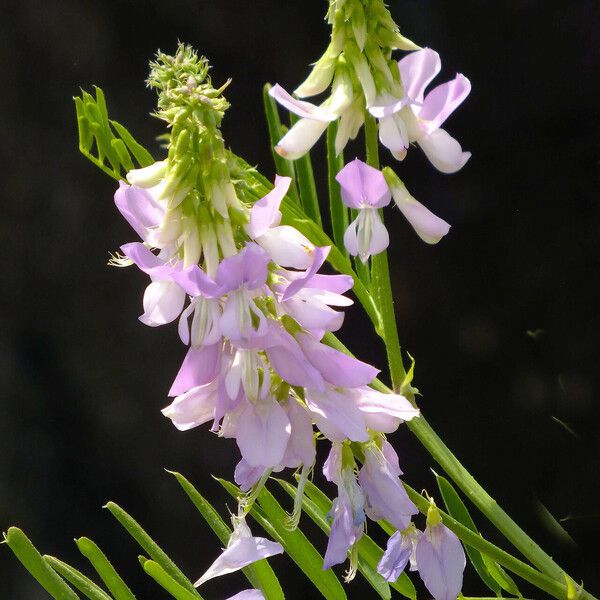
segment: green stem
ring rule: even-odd
[[[306,214],[322,229],[322,223],[318,198],[310,155],[308,151],[306,154],[296,160],[294,166],[297,179],[297,183],[300,195],[301,204]],[[294,124],[300,119],[294,114],[290,112],[290,124]]]
[[[377,303],[381,317],[381,332],[386,348],[393,390],[399,391],[406,374],[402,357],[394,308],[394,304],[390,278],[387,251],[372,257],[371,288]],[[367,162],[371,166],[379,170],[379,163],[377,125],[375,119],[367,112],[365,118],[365,139]]]
[[[344,245],[344,234],[349,224],[348,215],[348,209],[341,199],[340,186],[336,179],[336,175],[341,171],[344,166],[344,157],[342,152],[336,156],[335,141],[338,128],[336,120],[328,126],[327,133],[328,182],[329,186],[330,216],[331,215],[332,234],[336,245],[345,257],[349,257]]]

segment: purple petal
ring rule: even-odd
[[[385,179],[380,171],[358,159],[349,163],[336,175],[336,179],[340,185],[343,203],[352,208],[362,208],[366,205],[377,208],[381,208],[388,205],[391,199],[391,193]]]
[[[404,570],[410,558],[412,547],[410,541],[403,537],[400,531],[396,531],[389,539],[384,553],[378,564],[377,569],[378,573],[383,576],[386,581],[393,582],[397,581],[401,574]]]
[[[379,105],[373,106],[368,109],[370,114],[375,117],[379,119],[391,116],[400,111],[401,109],[410,104],[413,104],[413,102],[409,97],[405,95],[402,99],[398,100],[396,99],[392,102],[388,104],[383,105]]]
[[[143,300],[144,313],[138,318],[141,322],[149,326],[154,327],[169,323],[176,319],[181,313],[186,299],[185,292],[176,283],[168,281],[155,281],[148,285],[144,293]]]
[[[399,394],[379,392],[367,386],[355,389],[356,405],[363,413],[370,414],[385,414],[407,421],[419,416],[419,409],[413,407],[407,399]]]
[[[274,327],[270,335],[270,344],[265,350],[272,367],[281,378],[291,385],[319,389],[324,389],[323,379],[317,368],[310,363],[297,342],[287,331]]]
[[[456,172],[462,168],[471,156],[471,152],[463,152],[459,142],[453,138],[443,129],[437,129],[430,134],[419,138],[418,143],[434,167],[440,171],[448,174]]]
[[[141,188],[134,186],[130,186],[121,180],[119,187],[114,196],[114,200],[118,209],[126,220],[144,241],[147,241],[148,233],[148,229],[156,227],[162,222],[165,211],[165,207],[155,200],[149,192]]]
[[[285,411],[278,402],[272,399],[258,400],[258,405],[249,402],[240,417],[237,430],[236,440],[243,457],[251,467],[261,466],[269,468],[277,466],[283,458],[290,435],[291,427],[289,419]]]
[[[311,280],[324,263],[331,249],[331,246],[326,246],[324,247],[315,247],[313,254],[313,261],[311,265],[302,276],[297,278],[289,284],[284,293],[281,301],[286,301],[303,288],[310,284]]]
[[[335,389],[330,388],[323,392],[306,389],[305,394],[306,403],[319,430],[329,439],[333,441],[342,441],[346,439],[359,442],[366,442],[369,438],[361,412],[357,409],[351,396]]]
[[[343,239],[345,248],[351,256],[357,256],[359,253],[359,247],[357,231],[358,226],[359,222],[358,216],[355,220],[350,223],[344,234],[344,238]]]
[[[221,293],[229,292],[237,289],[245,284],[249,289],[255,289],[265,284],[268,273],[267,267],[271,257],[258,245],[254,243],[248,243],[238,254],[222,260],[217,270],[216,281],[221,288]]]
[[[428,590],[433,596],[435,600],[455,600],[460,592],[462,587],[463,573],[466,562],[464,551],[460,542],[454,533],[447,529],[442,523],[433,527],[428,526],[418,542],[416,548],[416,560],[420,576]]]
[[[254,467],[250,466],[244,458],[242,458],[235,467],[234,476],[234,480],[243,492],[249,491],[260,479],[265,471],[265,467],[261,465]]]
[[[281,464],[289,468],[296,468],[302,465],[312,465],[315,460],[316,453],[314,433],[312,422],[309,414],[305,407],[292,398],[288,398],[287,413],[291,426],[291,433],[285,453],[284,457]]]
[[[352,545],[356,541],[356,537],[351,508],[347,503],[342,503],[339,498],[336,498],[332,508],[333,520],[329,536],[327,548],[324,558],[323,569],[327,569],[334,565],[342,563],[346,561],[348,551]]]
[[[268,93],[272,97],[280,104],[286,108],[291,112],[303,118],[326,122],[330,122],[336,119],[337,115],[333,114],[329,114],[326,110],[309,102],[296,99],[287,92],[278,84],[270,88]]]
[[[369,255],[376,255],[384,251],[389,246],[389,234],[378,212],[373,209],[373,212],[371,220],[371,236],[368,252]]]
[[[370,448],[365,453],[365,461],[359,473],[359,482],[366,495],[367,501],[365,505],[365,511],[370,518],[375,521],[385,519],[392,523],[399,531],[407,528],[413,515],[417,514],[418,510],[409,498],[400,480],[387,463],[384,455],[377,449]]]
[[[433,213],[409,194],[406,188],[396,187],[393,191],[393,197],[398,207],[420,238],[428,244],[434,244],[440,241],[442,237],[446,235],[450,229],[450,225]],[[438,133],[444,130],[438,130]]]
[[[229,546],[223,552],[209,568],[201,578],[194,584],[196,587],[215,577],[234,572],[256,561],[278,554],[283,553],[283,548],[280,544],[261,537],[240,537]]]
[[[169,264],[154,254],[143,244],[139,242],[132,242],[124,245],[120,248],[124,255],[134,262],[139,269],[154,278],[163,280],[170,279],[172,274],[180,266],[180,262],[176,268]]]
[[[265,596],[263,595],[262,591],[255,589],[250,589],[239,592],[227,600],[265,600]]]
[[[255,203],[250,212],[250,220],[248,230],[250,236],[254,239],[264,234],[270,227],[279,225],[281,218],[281,214],[279,207],[290,186],[291,181],[291,177],[283,177],[276,175],[274,187],[269,193]]]
[[[435,87],[432,91],[428,93],[424,100],[423,105],[419,112],[419,118],[424,121],[427,129],[429,133],[439,128],[448,117],[464,100],[469,94],[471,90],[471,85],[469,80],[461,74],[457,74],[455,79]]]
[[[221,296],[221,291],[218,285],[197,265],[192,265],[186,269],[172,272],[171,278],[179,284],[184,289],[186,293],[193,297],[202,295],[208,298],[213,298]]]
[[[185,431],[207,422],[214,417],[216,393],[216,387],[213,382],[206,385],[193,388],[181,395],[176,397],[172,403],[161,411],[164,416],[170,418],[175,427],[181,431]]]
[[[298,334],[298,340],[304,353],[310,362],[321,374],[325,380],[336,386],[352,388],[368,384],[375,378],[380,371],[372,366],[323,344],[306,334]]]
[[[188,350],[181,367],[169,391],[168,395],[172,397],[181,395],[188,391],[192,388],[204,385],[212,381],[217,375],[219,370],[222,347],[221,342],[213,345],[196,348],[192,347]]]
[[[441,61],[438,53],[428,47],[423,49],[413,52],[404,57],[398,64],[405,93],[407,96],[419,103],[423,102],[424,91],[427,86],[439,72],[441,68]]]
[[[342,445],[338,442],[333,442],[327,458],[323,465],[323,473],[327,481],[338,484],[340,479],[339,479],[342,467]]]
[[[311,280],[309,287],[320,290],[327,291],[337,294],[342,294],[351,289],[354,285],[354,281],[352,277],[348,275],[330,275],[316,274]]]

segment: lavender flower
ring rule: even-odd
[[[367,262],[370,256],[381,252],[386,249],[389,244],[389,235],[377,210],[388,205],[391,200],[391,194],[385,179],[380,171],[355,158],[355,160],[349,163],[337,174],[336,179],[340,185],[342,199],[345,205],[359,211],[358,217],[351,223],[344,235],[344,243],[349,253],[354,256],[359,255],[363,263]]]

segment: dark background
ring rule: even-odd
[[[213,561],[219,545],[163,466],[182,471],[223,509],[226,500],[209,473],[230,477],[238,455],[234,443],[211,436],[206,427],[181,434],[159,412],[184,353],[173,326],[153,330],[138,323],[145,278],[137,272],[106,267],[109,252],[134,236],[111,202],[115,184],[78,154],[72,96],[96,83],[106,91],[110,115],[123,123],[159,157],[160,123],[148,117],[155,99],[144,87],[148,60],[158,47],[171,52],[178,38],[196,46],[211,59],[216,83],[232,77],[224,133],[229,146],[272,178],[273,170],[261,106],[261,85],[277,81],[290,90],[300,83],[327,44],[324,1],[209,2],[205,1],[99,2],[22,0],[3,2],[0,26],[0,127],[2,278],[0,321],[0,527],[19,524],[44,551],[84,566],[71,539],[88,534],[105,549],[143,599],[163,596],[137,565],[138,548],[100,505],[112,498],[134,514],[194,580]],[[453,225],[450,234],[435,248],[422,244],[397,211],[388,210],[388,226],[392,234],[391,261],[401,342],[417,359],[416,383],[422,392],[421,407],[441,436],[507,511],[593,593],[600,592],[597,568],[600,521],[595,487],[600,459],[597,337],[600,332],[597,291],[600,221],[598,72],[600,65],[600,3],[593,2],[390,0],[391,10],[406,35],[441,52],[444,67],[438,83],[463,71],[474,83],[471,96],[448,123],[448,128],[474,156],[461,172],[451,177],[436,173],[417,149],[397,169],[414,195]],[[430,458],[405,428],[393,436],[408,482],[435,493]],[[5,548],[0,550],[0,597],[13,600],[46,598]],[[384,365],[383,350],[356,306],[349,313],[344,339],[365,359]],[[290,599],[318,597],[286,559],[272,559]],[[220,598],[244,587],[241,576],[229,576],[206,586],[208,597]],[[477,578],[466,578],[465,595],[486,595]],[[550,525],[539,503],[561,520],[568,536]],[[359,579],[348,589],[351,597],[371,597]],[[474,510],[475,518],[492,540],[502,541]],[[314,542],[323,551],[326,539],[317,533]],[[313,160],[324,157],[321,142]],[[395,161],[384,151],[383,163]]]

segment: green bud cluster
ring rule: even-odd
[[[397,63],[392,57],[393,50],[416,50],[420,48],[401,34],[389,11],[382,0],[330,0],[326,19],[332,28],[331,41],[323,56],[316,62],[307,80],[297,88],[296,94],[301,97],[315,95],[325,90],[333,80],[339,78],[341,73],[347,74],[351,77],[355,90],[363,92],[367,106],[373,105],[376,96],[382,93],[389,93],[398,98],[402,97],[403,93]]]
[[[147,85],[158,92],[157,111],[153,114],[169,126],[166,183],[162,196],[167,202],[173,218],[184,224],[186,230],[180,233],[185,242],[182,249],[186,265],[195,262],[201,253],[213,271],[219,259],[235,253],[243,235],[242,225],[247,221],[247,212],[239,201],[230,171],[229,158],[220,129],[222,121],[229,104],[223,94],[230,80],[217,89],[213,86],[209,73],[210,67],[207,59],[197,54],[191,46],[179,43],[174,56],[159,51],[151,63]]]

